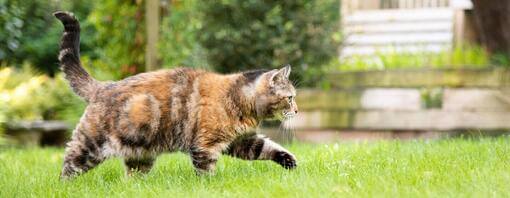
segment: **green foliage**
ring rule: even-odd
[[[62,25],[52,16],[52,12],[59,10],[70,10],[78,17],[82,29],[81,38],[81,55],[92,64],[97,65],[115,79],[141,71],[144,63],[144,46],[143,21],[142,2],[120,1],[91,2],[84,0],[79,0],[58,2],[50,0],[0,0],[0,26],[6,27],[6,31],[0,32],[0,63],[20,66],[27,61],[39,71],[43,71],[53,77],[58,70],[57,57],[59,40],[63,29]]]
[[[44,75],[36,75],[27,65],[21,70],[17,70],[10,68],[5,68],[0,71],[0,122],[5,122],[13,120],[65,120],[73,123],[78,121],[80,115],[84,108],[84,102],[74,95],[61,75],[59,75],[52,79]]]
[[[508,197],[510,193],[508,186],[510,179],[510,154],[510,141],[508,137],[475,140],[457,139],[434,141],[384,141],[365,143],[348,143],[324,145],[309,145],[297,144],[290,146],[289,150],[295,153],[298,159],[298,169],[289,171],[270,161],[248,161],[224,156],[219,159],[216,175],[198,177],[194,171],[187,155],[180,154],[162,155],[156,162],[153,170],[147,176],[125,177],[123,164],[119,158],[109,160],[87,173],[71,181],[63,182],[58,177],[62,167],[63,149],[50,148],[38,149],[8,149],[0,152],[0,197],[179,197],[445,197]]]
[[[439,109],[442,107],[444,90],[441,88],[423,88],[420,93],[421,95],[422,107],[426,109]]]
[[[0,32],[0,63],[6,64],[7,63],[19,66],[28,61],[34,65],[37,70],[42,71],[52,76],[54,75],[58,68],[57,62],[58,41],[62,32],[62,27],[52,15],[52,12],[60,9],[73,10],[78,17],[86,16],[90,8],[91,4],[84,0],[58,2],[50,0],[0,0],[0,26],[6,30]],[[86,55],[89,51],[90,47],[87,37],[85,35],[82,50]],[[90,31],[89,26],[85,23],[81,25],[85,31]]]
[[[289,62],[294,66],[295,74],[299,73],[305,76],[318,76],[322,70],[317,68],[334,56],[337,46],[333,39],[338,19],[338,0],[328,0],[319,2],[302,0],[298,1],[203,1],[193,0],[187,1],[166,1],[169,6],[163,6],[161,30],[160,55],[163,65],[171,67],[178,66],[208,67],[212,64],[217,71],[228,72],[256,68],[278,67]],[[145,25],[144,1],[126,1],[118,0],[95,2],[80,0],[75,1],[29,0],[0,0],[0,24],[7,30],[0,33],[0,63],[19,66],[26,62],[51,76],[58,71],[56,56],[58,52],[58,41],[63,28],[51,14],[54,10],[69,10],[75,13],[80,20],[82,28],[81,41],[81,55],[90,68],[99,68],[108,73],[105,77],[121,78],[144,71]],[[307,78],[303,81],[313,81]]]
[[[510,68],[510,56],[508,54],[504,53],[496,53],[491,55],[491,62],[495,65]]]
[[[374,70],[391,69],[414,68],[423,68],[427,67],[434,68],[482,68],[491,65],[491,57],[483,48],[477,47],[467,47],[465,48],[456,48],[451,51],[444,51],[440,53],[425,53],[427,52],[419,53],[379,53],[372,57],[361,56],[357,56],[346,58],[339,62],[335,60],[329,63],[331,68],[335,70],[348,71],[357,71]]]
[[[10,3],[6,0],[2,0],[0,3],[0,13],[2,17],[0,19],[0,25],[4,28],[0,35],[0,56],[1,60],[4,60],[20,47],[20,41],[22,37],[22,33],[21,29],[24,25],[24,21],[20,18],[23,13],[22,9],[17,5],[7,4]]]
[[[94,38],[100,59],[103,65],[111,67],[111,70],[116,70],[115,75],[120,78],[144,71],[145,34],[144,1],[134,1],[113,0],[109,1],[103,1],[96,3],[94,8],[88,17],[88,21],[93,24],[97,32],[95,33],[96,37]]]
[[[334,38],[338,22],[338,1],[334,0],[320,1],[295,0],[275,1],[259,1],[228,0],[224,1],[202,1],[197,12],[201,14],[201,22],[198,37],[198,41],[206,51],[206,55],[210,65],[220,72],[230,72],[258,68],[279,67],[288,63],[293,64],[294,74],[303,74],[308,71],[316,69],[331,59],[335,57],[337,45]]]
[[[161,41],[159,45],[160,56],[164,67],[186,66],[187,67],[198,67],[203,68],[208,66],[203,49],[196,40],[198,35],[200,34],[199,29],[202,23],[199,19],[199,15],[196,10],[201,2],[196,0],[182,0],[178,1],[173,1],[169,7],[169,13],[163,19],[161,26]]]

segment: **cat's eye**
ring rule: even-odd
[[[292,101],[294,97],[292,96],[288,96],[288,100],[291,101]]]

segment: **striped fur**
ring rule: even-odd
[[[77,94],[87,101],[88,101],[93,97],[94,93],[99,86],[99,83],[90,76],[81,65],[80,58],[79,50],[80,28],[79,23],[73,14],[65,12],[57,12],[53,15],[58,18],[64,25],[65,30],[61,40],[60,48],[60,52],[58,58],[60,62],[61,68],[64,72],[66,78],[70,83],[73,90]]]
[[[290,169],[297,167],[296,158],[288,151],[281,146],[262,135],[253,133],[249,133],[239,137],[229,145],[228,149],[223,152],[231,156],[236,157],[247,160],[272,160],[281,165],[285,168]]]
[[[107,159],[115,156],[124,158],[128,175],[135,171],[148,172],[157,156],[163,152],[182,151],[190,154],[197,173],[209,173],[213,171],[219,156],[224,153],[246,160],[272,160],[287,168],[293,168],[297,165],[295,157],[282,147],[265,137],[252,133],[263,119],[286,116],[294,116],[297,112],[297,106],[293,98],[297,94],[288,79],[290,65],[278,70],[254,71],[225,75],[199,70],[180,68],[139,74],[116,82],[99,82],[93,79],[81,66],[79,59],[79,24],[75,17],[66,12],[58,12],[54,15],[63,22],[65,28],[61,43],[60,60],[62,68],[73,90],[87,101],[88,105],[67,146],[61,177],[66,178],[88,171]]]

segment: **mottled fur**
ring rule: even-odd
[[[93,79],[81,66],[79,55],[79,23],[72,14],[65,12],[58,12],[54,14],[64,24],[65,30],[62,38],[59,58],[62,69],[73,90],[89,103],[67,146],[61,177],[65,178],[85,172],[112,156],[123,157],[129,174],[135,171],[148,172],[157,156],[163,152],[182,151],[190,154],[193,163],[198,173],[210,172],[214,170],[215,164],[221,153],[248,160],[272,160],[287,168],[293,168],[297,165],[295,157],[282,147],[265,137],[253,133],[253,129],[264,119],[277,115],[292,116],[297,113],[297,106],[294,100],[295,90],[288,78],[290,71],[289,65],[279,70],[255,71],[226,75],[222,75],[206,71],[183,68],[144,73],[116,82],[100,82]]]

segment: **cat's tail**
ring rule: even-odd
[[[78,21],[72,13],[63,11],[56,11],[53,15],[61,21],[64,26],[64,32],[61,39],[59,57],[60,65],[65,75],[65,78],[69,81],[70,85],[75,93],[83,98],[88,102],[94,94],[100,85],[99,82],[92,78],[82,66],[80,60],[79,46],[80,44],[80,26]]]

